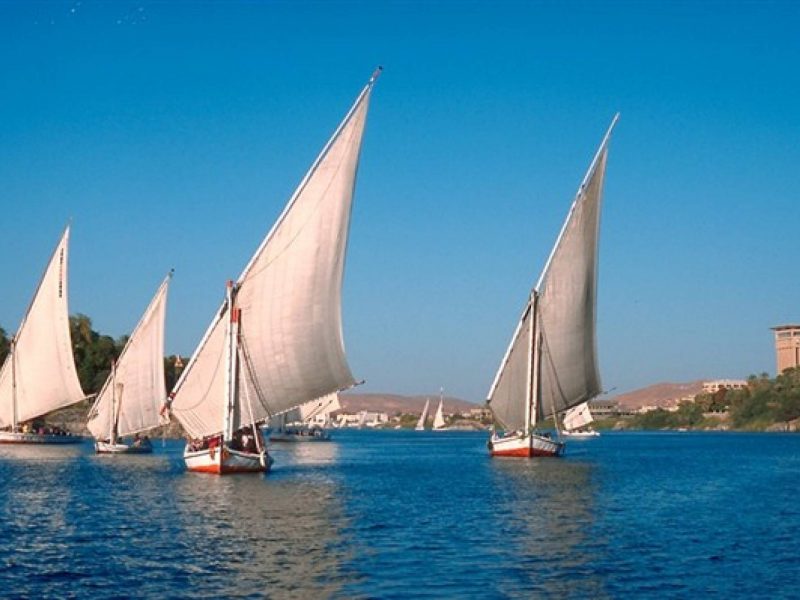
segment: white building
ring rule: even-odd
[[[722,389],[728,389],[735,390],[747,388],[747,381],[743,380],[720,379],[720,380],[707,381],[703,383],[703,394],[713,394]]]

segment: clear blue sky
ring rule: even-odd
[[[659,381],[681,381],[775,371],[770,325],[800,321],[798,164],[800,153],[800,3],[572,2],[233,3],[83,2],[0,2],[0,202],[3,230],[0,240],[0,325],[15,330],[62,228],[73,218],[70,309],[92,316],[96,329],[116,336],[131,330],[167,269],[176,268],[168,315],[167,352],[190,355],[223,296],[225,279],[237,276],[377,63],[386,68],[373,94],[352,219],[344,291],[345,340],[352,369],[370,391],[453,394],[477,402],[484,398],[528,292],[543,266],[572,197],[614,112],[623,113],[611,144],[601,236],[598,337],[604,385],[622,392]]]

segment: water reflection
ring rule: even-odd
[[[563,595],[598,598],[607,596],[602,575],[594,571],[592,566],[598,541],[593,539],[595,485],[592,480],[593,465],[568,459],[492,459],[492,468],[497,500],[496,518],[499,536],[515,556],[515,563],[529,583],[525,588],[529,592],[548,595]],[[518,592],[519,581],[513,581],[511,589],[500,589],[506,593]]]
[[[333,595],[342,587],[341,564],[347,556],[340,541],[342,513],[335,484],[330,477],[322,476],[309,467],[330,462],[337,455],[334,444],[296,444],[276,457],[277,470],[266,477],[243,476],[213,477],[187,473],[176,481],[174,495],[179,526],[188,544],[186,562],[191,569],[189,583],[225,590],[227,594],[262,596],[266,594],[302,598]],[[281,472],[306,471],[305,477],[282,477]]]
[[[89,447],[32,448],[3,450],[0,462],[0,507],[5,517],[0,523],[0,564],[3,595],[29,597],[83,595],[108,596],[135,589],[143,597],[160,596],[167,590],[177,596],[263,597],[267,595],[303,598],[335,595],[347,578],[339,573],[347,552],[340,535],[343,522],[337,485],[328,472],[337,452],[334,444],[318,444],[319,448],[297,448],[288,453],[282,467],[267,477],[249,475],[222,477],[186,473],[181,455],[182,444],[171,443],[145,456],[96,456]]]

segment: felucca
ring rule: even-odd
[[[417,423],[415,427],[415,431],[424,431],[430,404],[430,399],[426,398],[425,404],[423,410]]]
[[[582,403],[567,410],[563,418],[563,430],[562,434],[569,439],[586,439],[599,436],[599,433],[588,425],[594,421],[587,401]]]
[[[488,445],[492,456],[559,456],[565,447],[558,432],[558,414],[599,394],[601,386],[597,360],[595,323],[596,316],[597,260],[601,202],[609,139],[618,118],[616,114],[604,137],[572,204],[559,236],[539,279],[529,296],[515,331],[488,395],[487,403],[494,417],[495,427]],[[552,415],[556,424],[556,438],[538,431],[539,424]]]
[[[434,417],[433,424],[433,431],[443,431],[447,429],[443,411],[443,389],[441,389],[439,403]]]
[[[274,442],[326,442],[332,440],[329,431],[331,424],[330,414],[342,408],[337,391],[323,397],[303,404],[270,420],[270,425],[275,425],[269,434],[269,441]]]
[[[236,472],[264,472],[271,465],[257,425],[313,399],[355,384],[344,353],[341,313],[341,288],[352,199],[361,145],[371,91],[381,69],[377,69],[292,196],[287,205],[236,282],[228,282],[225,299],[171,394],[171,410],[192,439],[183,453],[188,470],[220,474]]]
[[[35,420],[57,409],[69,406],[83,400],[85,396],[81,388],[76,370],[71,343],[67,296],[67,277],[69,225],[65,230],[50,260],[20,327],[11,341],[10,351],[0,371],[0,443],[31,444],[60,444],[81,442],[82,438],[59,429],[37,426]]]
[[[111,372],[89,413],[87,426],[95,438],[96,453],[131,454],[152,453],[152,446],[147,437],[142,434],[160,425],[160,409],[166,396],[164,370],[164,326],[168,288],[172,275],[171,271],[163,281],[127,342],[117,361],[112,364]],[[135,436],[126,442],[124,436]]]

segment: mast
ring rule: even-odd
[[[526,391],[525,432],[527,435],[536,424],[536,404],[538,400],[539,390],[540,362],[539,355],[537,307],[538,299],[538,293],[534,290],[531,294],[529,302],[531,313],[531,324],[529,332],[529,341],[528,346],[530,354],[530,359],[528,365],[528,375]]]
[[[16,361],[15,356],[16,336],[12,336],[10,344],[11,365],[12,375],[12,432],[16,432],[18,427],[17,399],[16,386]]]
[[[118,421],[118,415],[116,397],[116,361],[112,359],[111,364],[111,413],[109,439],[111,444],[116,444]]]
[[[223,428],[223,440],[230,440],[233,436],[234,411],[236,407],[237,395],[238,345],[239,319],[240,310],[234,307],[234,296],[235,292],[232,281],[227,282],[227,301],[229,317],[227,325],[226,338],[226,357],[225,390],[224,400],[225,404]]]

